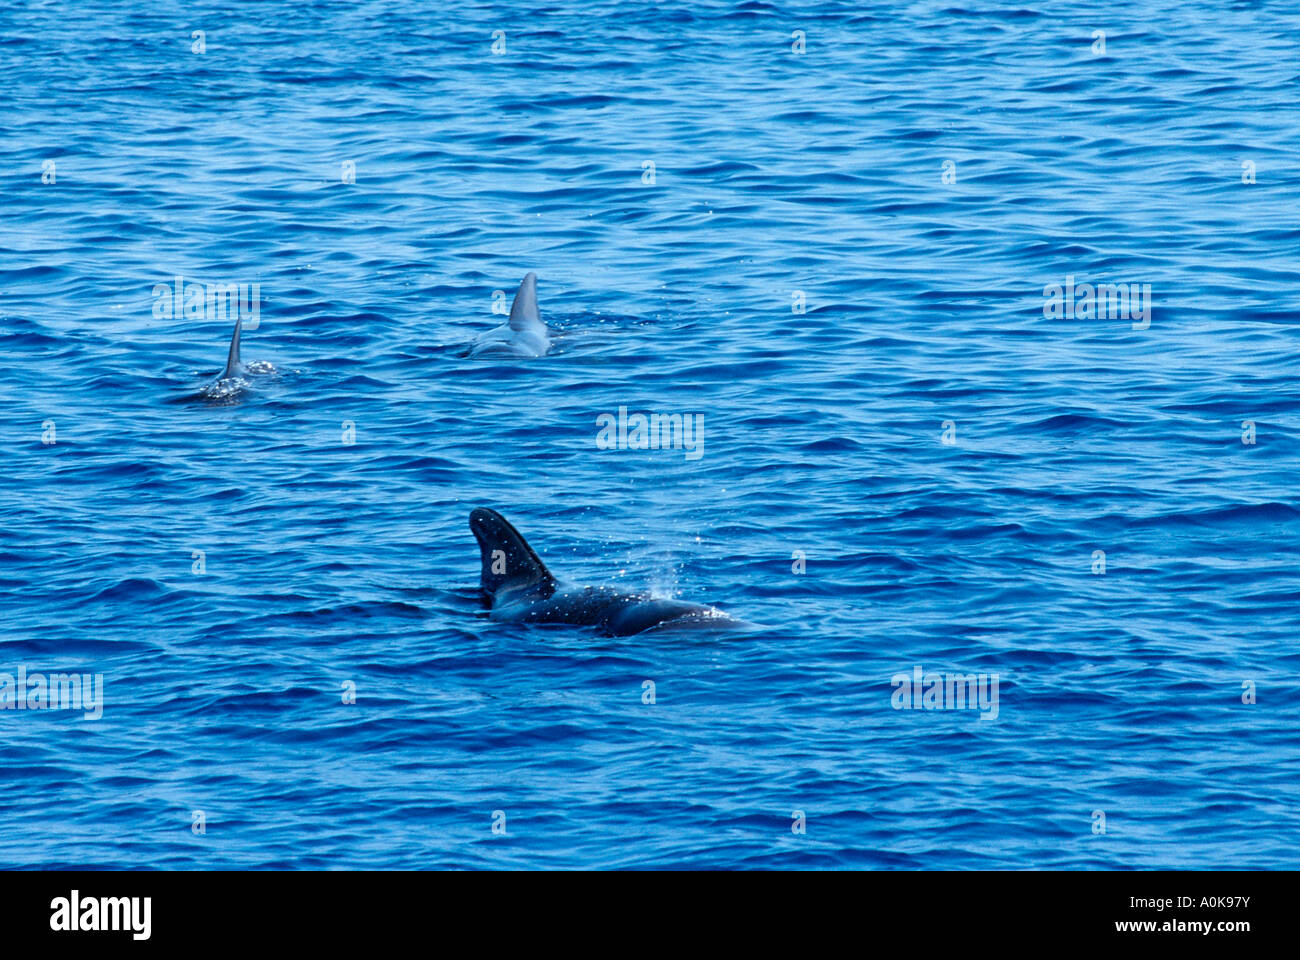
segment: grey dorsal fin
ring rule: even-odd
[[[481,559],[481,588],[492,596],[506,584],[514,588],[535,588],[546,598],[556,591],[555,579],[537,555],[518,532],[502,515],[491,509],[482,507],[472,510],[469,520],[470,528],[480,545]]]
[[[231,342],[227,365],[222,375],[222,379],[227,379],[239,376],[242,366],[240,355],[240,342],[242,318],[237,318]]]
[[[512,305],[509,317],[508,324],[513,330],[524,330],[531,326],[542,323],[537,301],[536,282],[537,278],[535,272],[529,272],[520,284]]]

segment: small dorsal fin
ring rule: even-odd
[[[534,588],[544,597],[550,596],[556,589],[555,579],[537,555],[513,526],[501,515],[492,509],[479,507],[470,513],[469,525],[480,546],[481,556],[481,587],[490,597],[507,584],[513,589]]]
[[[537,277],[534,272],[529,272],[522,281],[515,296],[510,313],[508,323],[513,330],[522,330],[541,323],[540,313],[538,306],[536,285]]]
[[[240,341],[242,322],[242,318],[237,318],[231,342],[227,365],[222,375],[222,380],[240,376],[243,368],[240,357]]]

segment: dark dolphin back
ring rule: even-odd
[[[488,595],[493,595],[504,586],[509,585],[513,589],[536,587],[542,597],[549,597],[556,589],[555,580],[541,560],[520,534],[502,515],[488,508],[476,508],[470,514],[469,525],[479,544],[481,555],[481,587]]]

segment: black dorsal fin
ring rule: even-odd
[[[470,528],[479,543],[481,554],[481,587],[488,595],[494,595],[507,584],[512,589],[535,588],[544,596],[550,596],[556,589],[555,579],[534,551],[514,527],[500,514],[492,509],[480,507],[471,512],[469,520]]]
[[[221,379],[227,379],[240,376],[243,369],[240,357],[240,342],[242,322],[242,318],[237,318],[230,346],[227,365]]]

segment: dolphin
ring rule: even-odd
[[[647,593],[623,593],[609,587],[562,587],[522,536],[499,512],[482,507],[470,511],[469,524],[481,550],[481,587],[490,605],[490,619],[519,622],[591,625],[612,636],[632,635],[662,624],[697,621],[736,623],[718,609],[696,603],[655,597]]]
[[[536,285],[537,278],[535,273],[529,272],[522,281],[515,296],[507,322],[479,336],[471,347],[469,355],[473,357],[484,356],[504,356],[527,357],[542,356],[548,352],[550,345],[548,330],[541,318],[537,302]]]
[[[226,365],[222,373],[202,389],[201,395],[210,399],[227,399],[237,395],[248,382],[250,367],[242,363],[240,347],[242,326],[242,319],[237,317],[231,341]],[[258,373],[273,372],[271,365],[261,361],[256,361],[251,364],[253,371]]]

